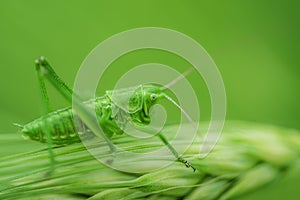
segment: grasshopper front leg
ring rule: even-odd
[[[169,143],[167,139],[165,138],[161,132],[160,132],[157,134],[158,136],[162,141],[169,149],[175,157],[179,163],[180,162],[183,163],[188,168],[192,168],[195,173],[196,169],[196,168],[192,166],[192,165],[189,161],[185,160],[182,156],[180,156],[173,146]]]
[[[158,133],[152,128],[151,127],[147,127],[139,126],[135,125],[135,128],[146,132],[148,133],[152,133],[154,135],[156,134],[160,139],[168,148],[175,157],[178,162],[182,163],[188,168],[192,168],[195,173],[196,169],[190,162],[186,160],[181,156],[180,156],[176,150],[169,142],[164,136],[162,132],[158,132]]]

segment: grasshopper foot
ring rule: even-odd
[[[188,161],[182,158],[183,157],[178,157],[177,161],[178,159],[178,161],[183,163],[183,165],[184,163],[187,168],[192,168],[195,173],[196,169],[196,168],[192,166],[192,164]]]

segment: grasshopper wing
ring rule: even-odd
[[[111,98],[112,102],[115,106],[115,112],[113,109],[113,113],[118,111],[117,108],[118,108],[129,114],[135,113],[136,112],[142,109],[143,101],[143,89],[142,85],[139,85],[139,86],[122,89],[111,91],[107,91],[106,94]]]

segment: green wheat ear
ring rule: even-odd
[[[83,146],[78,144],[57,148],[53,151],[57,157],[57,168],[52,176],[45,176],[49,163],[47,150],[43,150],[4,157],[0,158],[0,199],[22,199],[26,198],[35,199],[122,199],[196,199],[230,199],[238,197],[263,186],[282,176],[299,160],[300,148],[300,132],[271,126],[237,122],[227,122],[225,128],[217,145],[205,159],[199,159],[199,146],[202,142],[201,138],[197,138],[187,151],[185,155],[197,169],[196,173],[175,162],[166,168],[143,174],[122,173],[101,164],[89,154]],[[154,148],[162,144],[159,140],[152,141],[148,146],[124,136],[112,140],[129,148],[140,150]],[[176,126],[166,126],[166,134],[171,134],[176,130]],[[200,127],[204,132],[208,126],[202,124]],[[182,137],[182,146],[186,142]],[[2,142],[7,138],[1,138]]]

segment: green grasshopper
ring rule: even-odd
[[[159,100],[164,98],[170,101],[183,112],[190,122],[193,122],[189,116],[177,103],[163,92],[179,80],[185,75],[179,77],[167,85],[162,87],[152,84],[147,84],[136,88],[130,96],[127,106],[124,110],[120,104],[115,102],[113,96],[113,92],[118,94],[118,91],[106,91],[105,95],[88,101],[94,105],[94,110],[88,108],[87,103],[82,101],[80,97],[58,76],[48,62],[43,56],[37,59],[35,64],[42,96],[43,100],[44,114],[43,116],[25,125],[14,124],[20,127],[24,137],[33,140],[48,144],[49,153],[51,164],[51,168],[53,171],[55,161],[52,149],[52,145],[69,145],[81,141],[76,129],[74,118],[74,109],[69,107],[52,112],[45,84],[45,78],[71,103],[76,107],[75,111],[86,130],[93,132],[96,136],[103,137],[109,146],[112,153],[116,150],[110,139],[115,134],[123,134],[123,130],[117,121],[117,117],[124,116],[128,116],[124,123],[130,120],[137,126],[142,127],[150,123],[149,109]],[[175,149],[168,141],[160,131],[157,135],[161,140],[169,149],[175,157],[177,161],[183,163],[187,168],[191,167],[194,171],[196,170],[190,163],[177,153]],[[126,88],[121,91],[126,93]],[[99,129],[99,124],[102,130]],[[94,116],[96,112],[96,119]]]

